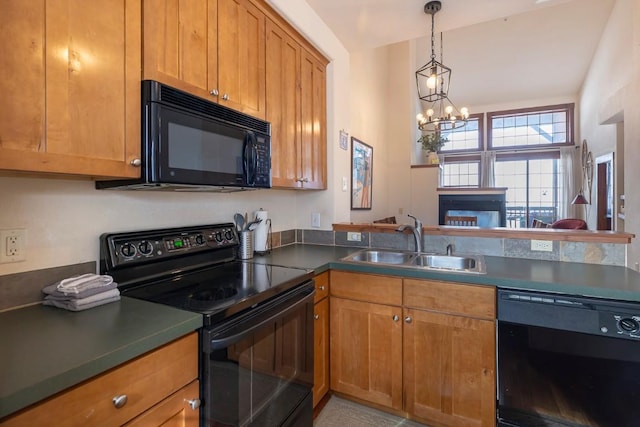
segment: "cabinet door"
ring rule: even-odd
[[[213,100],[218,100],[210,94],[211,90],[217,87],[217,0],[144,0],[144,66],[143,75],[144,79],[156,80],[199,96]]]
[[[326,189],[326,172],[327,168],[326,151],[326,94],[325,65],[307,51],[303,49],[301,63],[301,81],[300,85],[301,97],[301,176],[303,180],[302,187],[309,189]]]
[[[109,0],[102,2],[98,13],[93,5],[82,0],[46,1],[36,2],[5,1],[1,18],[3,52],[0,73],[0,88],[4,96],[0,104],[0,169],[39,172],[48,172],[106,177],[139,177],[140,170],[129,163],[140,155],[140,1]]]
[[[404,381],[405,411],[417,417],[428,424],[464,426],[495,426],[495,362],[495,325],[493,321],[476,319],[417,310],[405,309],[404,348]]]
[[[300,47],[287,33],[271,20],[267,20],[266,50],[267,54],[266,69],[266,120],[271,123],[271,146],[272,152],[271,161],[272,183],[273,187],[295,188],[300,186],[301,157],[300,146],[300,57]]]
[[[329,299],[325,298],[315,304],[314,311],[314,376],[313,399],[314,408],[329,390]]]
[[[376,304],[331,297],[330,302],[330,345],[331,389],[367,401],[398,410],[402,409],[402,323],[399,319],[402,313],[399,307]]]
[[[200,409],[199,408],[199,382],[196,380],[162,401],[125,425],[127,427],[142,427],[169,426],[192,427],[199,427],[200,423],[199,416]]]
[[[259,118],[265,119],[265,22],[266,18],[263,12],[247,0],[218,0],[218,98],[220,103],[229,107]]]

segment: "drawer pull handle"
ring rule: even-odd
[[[399,316],[397,315],[393,315],[392,320],[395,322],[399,321]]]
[[[128,399],[127,395],[120,395],[118,396],[117,396],[112,399],[113,401],[114,406],[119,409],[120,408],[124,407],[126,404]]]
[[[315,320],[318,320],[320,316],[317,314],[315,314],[314,317]]]
[[[191,400],[186,400],[186,401],[191,409],[194,410],[195,410],[200,407],[201,403],[200,399],[189,399]]]
[[[412,318],[408,316],[406,317],[404,318],[406,319],[404,319],[407,324],[408,322],[408,324],[412,322]]]
[[[319,286],[319,290],[322,291],[326,290],[325,289],[325,287],[326,286],[323,285]]]

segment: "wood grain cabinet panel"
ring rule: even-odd
[[[81,0],[37,1],[5,0],[0,17],[0,42],[3,54],[0,60],[0,91],[4,94],[0,100],[0,170],[55,173],[102,177],[137,177],[141,171],[129,163],[140,156],[140,133],[141,1],[107,0],[101,3],[98,14],[93,4]]]
[[[486,427],[495,425],[495,323],[491,321],[411,309],[405,309],[404,313],[405,319],[411,319],[411,323],[405,323],[404,334],[404,387],[405,411],[429,425],[448,426],[471,426]]]
[[[198,376],[198,333],[192,333],[85,382],[60,393],[40,403],[34,405],[2,421],[2,427],[11,427],[55,425],[60,427],[121,425],[131,420],[196,380]],[[126,395],[126,403],[119,408],[114,405],[114,398]],[[189,391],[189,399],[197,399],[200,392]],[[185,413],[183,418],[194,418],[192,414],[188,417]]]
[[[319,302],[315,304],[314,309],[314,376],[313,399],[313,406],[315,407],[328,391],[330,387],[329,383],[330,379],[329,374],[329,299],[325,297]]]
[[[266,48],[267,52],[266,73],[266,101],[267,119],[272,125],[272,183],[274,187],[301,189],[326,189],[326,61],[318,57],[305,48],[301,37],[270,19],[267,20]]]
[[[144,0],[144,78],[156,80],[209,100],[259,118],[265,119],[265,14],[248,0]]]
[[[367,401],[397,410],[402,410],[402,323],[399,319],[402,314],[401,307],[383,305],[332,297],[330,297],[330,331],[331,389]]]
[[[199,382],[197,380],[165,399],[130,422],[124,425],[127,427],[200,427],[199,406]]]

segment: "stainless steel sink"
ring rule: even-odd
[[[399,267],[415,269],[448,271],[453,272],[482,274],[486,273],[486,269],[483,255],[446,255],[426,253],[415,254],[415,252],[368,249],[363,249],[348,256],[342,259],[342,261],[359,263],[391,265]]]
[[[371,250],[367,249],[355,253],[342,259],[345,261],[362,262],[366,263],[385,264],[390,264],[394,265],[410,263],[415,256],[415,254],[409,252],[378,250]]]
[[[426,254],[419,254],[414,260],[414,264],[420,267],[437,269],[482,273],[486,272],[483,256],[462,256],[448,255]]]

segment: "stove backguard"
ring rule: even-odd
[[[478,219],[478,227],[506,227],[506,200],[504,194],[439,194],[439,225],[445,225],[445,216],[476,216]]]

